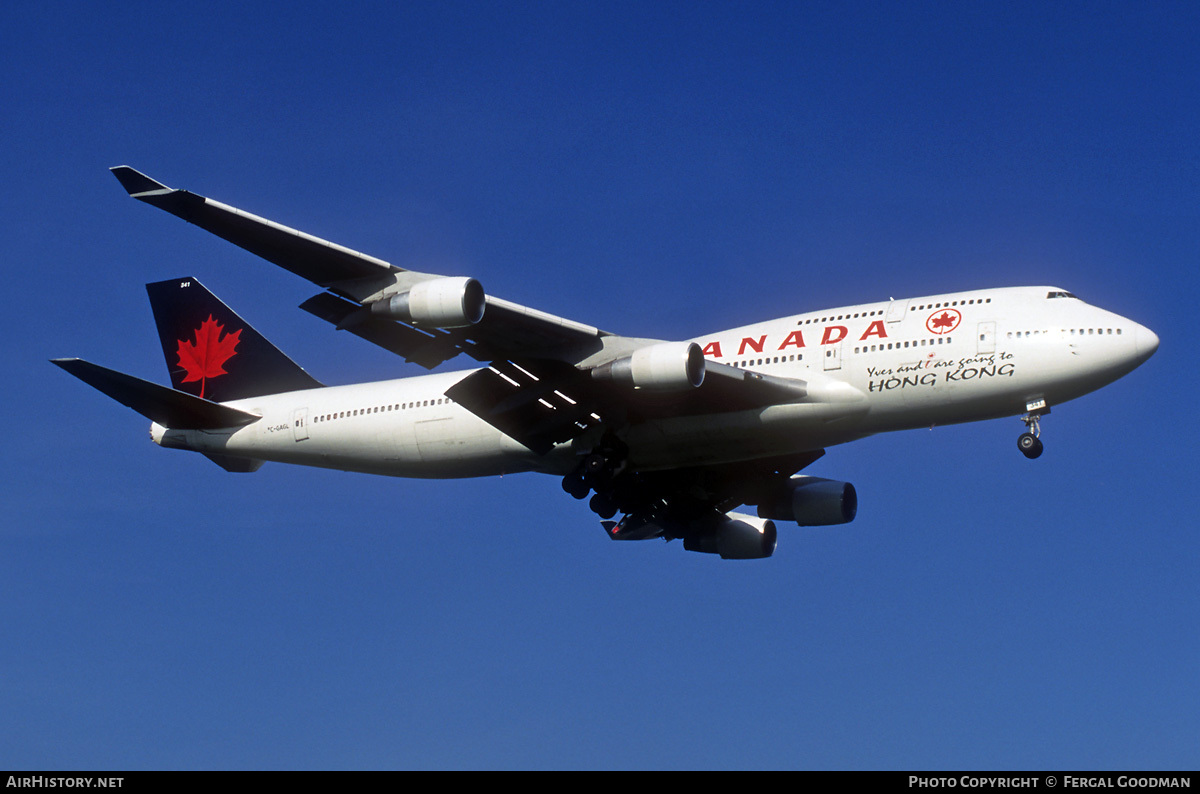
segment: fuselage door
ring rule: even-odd
[[[456,425],[448,416],[418,421],[415,425],[415,436],[419,455],[422,461],[445,461],[454,455],[456,443]]]
[[[823,350],[824,370],[828,371],[841,369],[842,348],[843,343],[840,341],[832,344],[824,345]]]
[[[892,300],[888,306],[886,318],[887,323],[901,322],[904,318],[909,304],[908,298],[903,300]]]
[[[993,321],[979,323],[977,335],[978,345],[978,353],[983,354],[990,354],[995,352],[995,341],[996,323]]]
[[[293,411],[292,420],[295,441],[307,440],[309,436],[307,421],[307,408],[300,408]]]

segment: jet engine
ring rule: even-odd
[[[479,322],[484,314],[486,298],[483,288],[475,279],[467,277],[445,277],[419,282],[408,291],[371,303],[370,310],[372,315],[436,328],[456,328],[469,326]]]
[[[636,350],[632,354],[598,366],[591,371],[594,379],[613,382],[640,389],[663,392],[678,391],[699,387],[703,383],[705,372],[705,361],[701,348],[695,343],[656,343]]]
[[[808,476],[797,476],[789,479],[785,487],[760,503],[757,512],[759,517],[784,521],[793,521],[802,526],[816,526],[848,523],[854,519],[857,511],[857,497],[855,487],[849,483]]]
[[[691,551],[719,554],[722,559],[757,559],[770,557],[776,549],[777,531],[773,521],[740,513],[732,512],[718,518],[717,522],[684,537],[684,549]]]

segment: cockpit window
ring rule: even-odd
[[[1062,298],[1076,298],[1076,296],[1069,292],[1063,291],[1052,291],[1047,294],[1047,299]]]

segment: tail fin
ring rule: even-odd
[[[172,383],[175,388],[217,402],[318,387],[323,386],[249,325],[197,280],[189,277],[147,284],[147,289]]]

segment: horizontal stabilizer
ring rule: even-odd
[[[52,359],[54,364],[110,397],[162,426],[175,429],[198,429],[203,430],[243,426],[258,420],[259,416],[96,365],[78,358]]]

